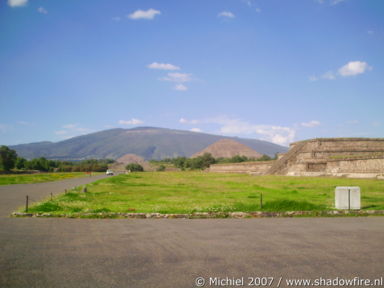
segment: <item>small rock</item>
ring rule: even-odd
[[[229,215],[230,217],[235,218],[244,218],[248,216],[248,213],[240,212],[231,212]]]

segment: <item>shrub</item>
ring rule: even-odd
[[[160,165],[157,169],[157,171],[165,171],[166,167],[164,165]]]
[[[188,159],[185,164],[186,168],[195,169],[200,169],[202,170],[207,168],[212,164],[216,163],[216,160],[212,156],[210,153],[204,153],[204,155],[193,158]]]
[[[263,154],[262,157],[261,157],[256,160],[261,161],[268,161],[273,160],[271,157],[265,154]]]
[[[125,167],[127,171],[128,170],[132,172],[143,172],[144,170],[144,169],[140,164],[136,163],[131,163],[129,164]]]

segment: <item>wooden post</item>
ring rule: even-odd
[[[263,196],[261,191],[260,196],[260,209],[264,208],[263,207]]]
[[[350,206],[351,203],[350,202],[350,189],[348,189],[348,210],[350,211],[351,204]]]
[[[28,206],[29,198],[27,194],[26,197],[26,205],[25,212],[28,212]]]
[[[51,194],[51,200],[53,200],[53,195],[51,191],[50,196]]]

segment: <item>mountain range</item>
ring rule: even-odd
[[[135,154],[142,157],[146,160],[156,160],[181,156],[189,157],[221,139],[232,139],[243,144],[248,146],[259,153],[273,156],[277,153],[286,152],[289,148],[261,140],[222,136],[197,132],[151,127],[138,127],[130,129],[116,128],[75,137],[65,140],[57,142],[42,142],[10,146],[10,148],[15,150],[19,156],[29,159],[40,157],[44,157],[48,159],[68,160],[97,159],[103,159],[105,158],[116,159],[126,154]]]

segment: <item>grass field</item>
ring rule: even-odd
[[[326,210],[333,209],[335,186],[360,186],[362,193],[362,203],[363,209],[384,209],[384,181],[367,179],[320,178],[304,177],[269,176],[253,176],[241,174],[222,174],[198,172],[146,172],[120,175],[97,181],[87,185],[88,193],[82,193],[79,187],[69,193],[60,195],[53,199],[33,205],[29,211],[35,213],[50,212],[54,214],[59,214],[109,212],[143,212],[174,213],[211,212],[225,212],[240,211],[244,212],[257,211],[293,211]],[[263,209],[260,208],[260,196],[261,192],[263,196]]]
[[[66,172],[64,173],[48,173],[26,174],[14,174],[0,175],[0,185],[18,184],[37,183],[48,182],[62,180],[70,178],[82,177],[89,176],[89,175],[83,172]]]

